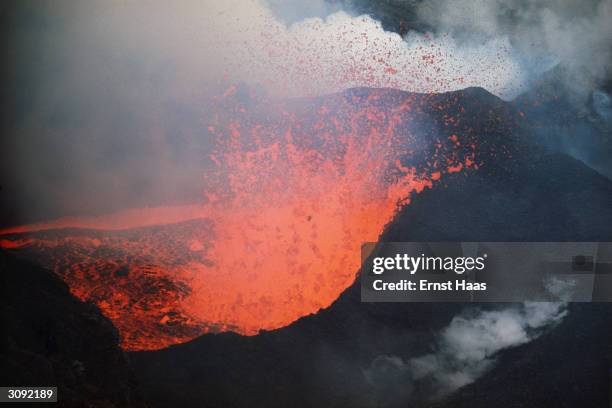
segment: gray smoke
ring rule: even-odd
[[[475,381],[493,367],[499,352],[528,343],[555,326],[567,315],[567,300],[576,282],[553,278],[546,281],[546,289],[558,298],[560,302],[529,302],[499,310],[473,310],[453,318],[450,324],[439,333],[431,353],[407,359],[397,356],[381,355],[374,359],[370,367],[363,371],[369,383],[376,389],[385,389],[390,384],[402,387],[405,393],[408,389],[408,398],[429,398],[436,399],[446,396],[460,388]],[[419,389],[419,395],[416,395],[415,389]]]
[[[405,360],[397,356],[382,355],[376,358],[364,373],[368,381],[376,387],[380,387],[392,382],[396,382],[398,377],[404,379],[404,383],[395,385],[410,389],[419,383],[424,383],[432,398],[440,398],[474,381],[485,373],[494,365],[497,353],[506,349],[519,346],[533,340],[543,333],[543,329],[552,327],[562,320],[567,312],[564,303],[541,303],[527,303],[521,306],[502,310],[482,311],[469,315],[455,317],[450,324],[440,334],[433,353]]]
[[[554,67],[558,67],[562,81],[573,93],[579,101],[583,101],[608,78],[611,72],[612,48],[612,0],[590,0],[577,2],[570,0],[457,0],[434,0],[421,3],[417,10],[419,18],[439,31],[449,32],[454,37],[468,42],[503,37],[509,37],[517,59],[525,70],[530,72],[530,80],[536,80],[545,72]]]
[[[208,170],[209,135],[205,131],[211,112],[211,101],[231,84],[246,82],[277,96],[323,95],[354,87],[387,87],[419,92],[442,92],[478,85],[508,100],[517,96],[546,71],[556,66],[578,101],[591,95],[597,113],[609,118],[609,95],[605,92],[591,93],[609,72],[612,0],[580,2],[565,1],[486,1],[458,0],[371,2],[370,10],[394,8],[412,15],[433,32],[409,31],[403,38],[385,29],[375,17],[359,14],[358,1],[230,0],[127,2],[123,1],[25,0],[3,3],[3,44],[10,58],[3,76],[4,139],[0,142],[3,153],[0,172],[11,176],[2,181],[4,201],[27,220],[65,214],[103,213],[127,207],[196,201],[201,193],[201,175]]]
[[[385,31],[379,21],[367,15],[359,15],[350,7],[321,0],[310,2],[268,0],[194,0],[131,2],[127,1],[23,0],[3,4],[3,44],[10,58],[3,80],[4,137],[0,144],[3,155],[0,165],[2,203],[15,213],[13,223],[26,222],[64,215],[88,215],[112,212],[123,208],[197,202],[202,196],[202,175],[210,170],[211,137],[206,130],[213,114],[214,99],[232,85],[244,83],[277,97],[332,94],[352,87],[387,87],[420,92],[441,92],[479,85],[500,96],[511,97],[525,86],[525,74],[515,59],[505,37],[475,43],[460,42],[446,35],[428,35],[414,32],[403,39],[397,33]]]

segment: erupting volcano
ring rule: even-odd
[[[376,240],[399,206],[409,203],[411,195],[442,182],[446,174],[479,169],[480,161],[474,135],[460,123],[461,108],[456,96],[445,98],[387,90],[357,89],[317,99],[271,100],[250,95],[240,99],[233,86],[217,101],[218,109],[204,133],[215,141],[211,171],[203,176],[203,202],[184,206],[132,209],[99,217],[73,217],[1,231],[1,246],[53,269],[80,299],[94,302],[119,330],[124,350],[155,350],[191,339],[203,333],[229,330],[248,335],[285,326],[294,320],[328,306],[354,281],[360,262],[360,244]],[[442,120],[428,125],[425,118],[435,111]]]

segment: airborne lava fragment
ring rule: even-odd
[[[3,231],[1,245],[53,269],[79,298],[95,302],[119,329],[125,350],[157,349],[189,340],[203,333],[232,330],[249,336],[263,329],[275,329],[331,304],[354,279],[360,263],[359,249],[362,242],[375,241],[400,206],[409,203],[411,195],[440,182],[445,174],[477,168],[476,146],[470,134],[442,137],[423,129],[418,118],[424,116],[423,106],[429,102],[425,96],[382,90],[355,91],[312,100],[268,101],[255,107],[237,100],[221,101],[221,109],[207,130],[217,143],[210,158],[216,169],[205,177],[205,199],[202,204],[150,209],[133,209],[101,217],[74,217]]]

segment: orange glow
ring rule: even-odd
[[[207,129],[217,142],[210,159],[216,170],[204,176],[205,202],[187,206],[133,209],[101,217],[72,217],[3,231],[2,247],[24,253],[52,269],[66,281],[74,294],[82,299],[94,301],[120,330],[123,348],[130,350],[156,349],[189,340],[205,332],[231,330],[247,335],[278,328],[330,305],[353,281],[360,264],[360,245],[376,239],[401,205],[409,203],[410,196],[432,186],[446,174],[474,167],[474,151],[457,147],[456,138],[424,141],[410,127],[415,99],[407,95],[384,102],[385,90],[372,90],[365,96],[342,94],[308,103],[268,102],[265,119],[238,103],[231,109],[224,108]]]

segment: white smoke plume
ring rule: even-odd
[[[147,2],[97,2],[77,10],[78,30],[97,45],[103,45],[108,55],[106,64],[133,55],[152,63],[170,60],[177,70],[176,78],[183,88],[224,78],[260,85],[273,94],[281,96],[299,96],[327,94],[353,87],[388,87],[417,92],[442,92],[480,85],[499,96],[512,97],[524,87],[524,74],[506,37],[492,37],[482,42],[458,43],[452,36],[411,33],[405,38],[383,29],[381,23],[366,15],[354,16],[342,10],[326,15],[337,8],[318,2],[308,8],[296,2],[266,2],[262,0],[216,0],[167,2],[152,0]],[[290,16],[289,23],[270,7]],[[300,19],[296,14],[313,16]]]
[[[545,288],[560,301],[556,302],[529,302],[499,310],[481,310],[454,317],[449,325],[441,331],[431,353],[405,360],[397,356],[382,355],[374,359],[370,367],[363,372],[367,379],[375,388],[390,381],[397,383],[398,378],[404,379],[404,387],[412,391],[419,383],[424,384],[429,397],[435,399],[443,397],[476,380],[493,367],[499,352],[528,343],[560,323],[567,314],[567,304],[576,282],[570,279],[554,278],[546,279]]]
[[[22,1],[4,5],[7,54],[12,56],[5,78],[5,95],[11,95],[7,104],[7,137],[0,141],[0,150],[10,153],[0,161],[0,171],[12,176],[2,182],[8,205],[25,220],[48,218],[51,214],[64,215],[109,213],[123,208],[191,202],[201,198],[201,175],[209,171],[210,136],[206,132],[215,98],[238,84],[244,84],[275,97],[324,95],[353,87],[389,87],[418,92],[443,92],[478,85],[509,99],[524,87],[524,75],[506,38],[492,38],[480,43],[460,43],[449,35],[409,33],[405,38],[384,30],[376,19],[318,0],[306,6],[305,2],[270,0],[179,0],[175,1],[73,0]]]
[[[406,360],[396,356],[383,355],[376,358],[364,373],[368,381],[375,386],[395,380],[389,378],[400,377],[405,378],[407,382],[402,386],[412,388],[418,381],[427,384],[433,398],[443,397],[464,386],[473,382],[488,371],[494,364],[497,353],[505,349],[520,346],[538,337],[544,330],[558,324],[567,313],[564,303],[536,302],[502,310],[482,311],[470,316],[456,316],[441,333],[432,353]]]
[[[15,13],[3,26],[10,63],[5,66],[6,134],[0,149],[7,153],[0,163],[0,172],[12,175],[2,182],[7,202],[26,219],[47,217],[51,214],[105,213],[127,207],[193,201],[200,197],[201,175],[207,171],[205,164],[211,144],[205,131],[212,99],[238,83],[245,83],[278,97],[328,94],[353,87],[388,87],[417,92],[444,92],[478,85],[508,100],[520,93],[541,73],[554,66],[564,66],[577,79],[565,82],[582,91],[605,75],[608,58],[610,0],[573,3],[569,1],[461,1],[407,2],[417,8],[419,19],[432,26],[431,33],[412,31],[403,36],[384,30],[380,22],[349,7],[351,1],[216,0],[138,1],[25,0],[3,4],[2,14]],[[598,109],[607,113],[606,93],[594,93]]]
[[[451,323],[443,332],[436,352],[409,360],[408,365],[415,380],[430,379],[437,385],[437,395],[445,395],[475,380],[487,371],[495,361],[495,356],[499,351],[524,344],[539,336],[542,328],[551,326],[559,322],[566,314],[565,306],[560,303],[527,303],[520,308],[483,312],[471,318],[455,317]]]

